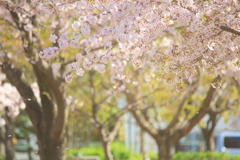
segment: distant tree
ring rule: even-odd
[[[78,81],[84,86],[81,90],[75,90],[73,96],[81,97],[80,100],[84,103],[81,107],[76,104],[76,107],[73,109],[75,113],[72,114],[76,115],[73,117],[82,116],[88,120],[90,125],[94,125],[97,130],[104,149],[105,157],[106,160],[114,160],[111,151],[111,142],[115,139],[117,135],[122,122],[123,116],[130,108],[130,105],[126,105],[119,101],[123,101],[122,93],[115,89],[108,83],[108,79],[105,80],[98,72],[91,71]]]
[[[236,115],[239,109],[239,92],[236,86],[233,81],[234,80],[228,80],[225,85],[228,85],[225,90],[221,92],[217,95],[214,98],[213,102],[211,103],[211,107],[206,116],[208,117],[206,121],[206,122],[201,121],[199,124],[201,130],[206,144],[206,150],[209,151],[215,151],[215,143],[213,135],[216,127],[220,118],[225,118],[228,122],[228,119],[232,116]]]
[[[239,65],[239,13],[239,0],[226,0],[218,1],[214,0],[198,1],[188,0],[120,0],[116,1],[104,0],[83,0],[79,1],[71,0],[60,0],[56,1],[48,0],[38,0],[26,1],[14,0],[1,2],[3,10],[1,17],[4,21],[3,29],[6,25],[13,27],[17,37],[21,39],[24,55],[29,61],[38,84],[40,91],[41,105],[37,103],[34,94],[22,76],[24,72],[18,67],[13,67],[13,57],[7,56],[1,64],[2,69],[11,83],[17,88],[22,97],[26,99],[31,98],[30,102],[25,101],[26,105],[26,110],[32,122],[39,141],[40,154],[41,160],[57,160],[64,159],[65,129],[68,113],[65,98],[65,83],[61,80],[64,76],[66,82],[70,83],[75,75],[83,76],[85,72],[89,72],[93,69],[101,74],[107,71],[112,75],[107,76],[116,89],[121,89],[122,83],[129,83],[133,77],[130,71],[133,67],[136,70],[146,70],[166,81],[173,81],[172,85],[180,92],[184,92],[183,81],[196,74],[200,70],[214,76],[220,75],[221,70],[225,70],[228,65]],[[211,86],[202,104],[203,108],[195,118],[179,132],[177,139],[186,133],[206,114],[206,110],[215,92],[215,88]],[[178,115],[192,92],[188,90],[179,105],[175,118],[166,130],[167,134],[177,123]],[[46,26],[52,33],[49,39],[53,44],[42,45],[48,41],[40,32],[41,24],[46,25],[50,23],[54,27]],[[56,60],[60,63],[60,69],[56,71],[52,66]],[[62,54],[67,51],[74,51],[77,57],[73,58],[68,54]],[[67,24],[71,24],[73,35],[68,37],[69,28]],[[97,114],[95,103],[93,103],[93,116]],[[161,144],[161,147],[168,145],[166,141]],[[48,15],[42,15],[43,11],[47,11]],[[63,71],[68,64],[68,72]],[[94,98],[94,88],[90,88]],[[162,149],[167,155],[170,151]],[[4,35],[7,40],[9,35]],[[95,123],[99,122],[94,117]],[[64,60],[69,57],[69,61]],[[216,82],[215,86],[220,85]]]
[[[158,154],[159,160],[170,160],[171,156],[174,152],[174,148],[177,143],[180,139],[188,134],[200,121],[206,114],[211,114],[215,106],[212,106],[212,104],[218,96],[219,92],[229,92],[229,94],[237,96],[235,92],[229,90],[229,88],[225,86],[227,88],[215,88],[214,84],[215,84],[217,80],[219,85],[220,78],[219,76],[212,81],[212,85],[210,80],[203,80],[209,83],[203,82],[199,82],[202,78],[199,74],[191,83],[186,83],[186,92],[180,95],[175,92],[169,88],[166,88],[160,91],[155,93],[153,97],[144,100],[140,103],[133,105],[131,112],[141,129],[148,133],[156,142],[158,149]],[[140,96],[144,93],[144,91],[153,89],[158,85],[152,78],[148,83],[148,87],[138,86],[127,94],[128,103]],[[223,82],[226,80],[221,78]],[[226,106],[222,108],[226,110]],[[208,87],[205,86],[208,84]],[[205,75],[204,79],[206,79]]]
[[[50,21],[49,17],[43,18],[41,13],[36,5],[29,1],[24,2],[15,0],[1,2],[1,23],[0,28],[1,40],[0,71],[6,75],[7,81],[17,89],[26,106],[25,110],[31,121],[38,140],[39,155],[41,160],[64,160],[66,157],[66,135],[65,130],[68,117],[68,111],[65,94],[65,82],[63,76],[66,71],[66,67],[67,63],[64,59],[64,57],[60,57],[51,62],[43,60],[38,57],[38,53],[43,49],[46,32],[45,27],[47,26],[58,32],[59,28],[63,28],[58,26],[67,27],[66,22],[62,26],[62,18],[53,17]],[[31,86],[32,82],[36,82],[39,89],[39,93],[34,90]],[[49,45],[55,45],[50,43],[49,43]],[[39,100],[36,98],[40,96]]]

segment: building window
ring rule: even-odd
[[[227,148],[240,148],[240,137],[225,137],[224,140],[224,146]]]

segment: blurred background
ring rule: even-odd
[[[87,11],[90,10],[95,16],[99,11],[80,3],[78,12],[74,13],[69,8],[55,15],[56,9],[52,4],[42,7],[50,11],[52,16],[43,12],[41,8],[32,1],[13,0],[0,2],[0,113],[0,160],[138,160],[240,160],[240,75],[239,62],[231,63],[219,69],[214,67],[219,62],[214,59],[218,53],[211,54],[212,58],[211,65],[203,71],[201,66],[205,63],[198,57],[192,61],[192,66],[181,68],[177,62],[171,60],[170,54],[162,54],[162,51],[169,51],[168,45],[176,42],[171,40],[173,33],[180,37],[186,33],[183,27],[174,28],[152,43],[156,50],[150,59],[145,59],[150,64],[143,64],[142,68],[137,69],[131,64],[118,58],[128,56],[120,51],[117,44],[113,44],[112,52],[103,74],[94,68],[88,71],[72,74],[74,66],[69,64],[83,57],[89,52],[93,53],[92,60],[96,60],[96,55],[101,55],[98,61],[105,65],[104,57],[106,53],[104,36],[99,44],[94,41],[86,40],[85,36],[72,29],[72,23]],[[91,35],[98,31],[98,27],[106,25],[111,22],[101,20],[99,25],[91,27]],[[239,46],[236,36],[230,37],[234,40],[234,47]],[[181,69],[177,76],[168,70]],[[204,15],[202,19],[203,23],[209,19]],[[47,58],[41,57],[43,53],[47,53]],[[220,32],[224,34],[227,38],[230,33]],[[180,53],[170,53],[178,57]],[[226,53],[233,54],[232,51],[227,50]],[[91,45],[91,49],[85,47]],[[134,65],[139,66],[138,61]],[[61,51],[57,51],[59,46]]]

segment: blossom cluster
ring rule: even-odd
[[[0,74],[0,114],[0,126],[2,126],[2,124],[5,124],[4,118],[1,118],[2,115],[6,114],[5,111],[5,107],[9,108],[8,109],[7,116],[11,117],[12,118],[16,117],[20,112],[20,109],[25,109],[25,105],[24,103],[25,101],[29,101],[33,100],[25,96],[23,99],[19,93],[16,88],[9,83],[3,81],[6,79],[6,78],[4,74]],[[40,102],[39,88],[38,87],[37,83],[33,83],[32,85],[31,83],[31,87],[36,96],[38,102]]]
[[[43,4],[51,3],[51,6],[61,12],[67,9],[73,10],[79,17],[73,21],[71,26],[74,33],[70,39],[66,33],[57,36],[52,34],[49,39],[54,43],[58,43],[58,47],[49,48],[39,53],[40,57],[45,58],[49,58],[70,46],[82,50],[82,52],[76,54],[76,62],[69,65],[69,74],[65,78],[67,82],[71,82],[74,74],[82,76],[84,72],[93,69],[101,73],[105,72],[108,65],[112,74],[111,81],[125,80],[127,67],[131,64],[133,69],[144,69],[149,68],[162,75],[174,75],[171,79],[175,85],[181,84],[183,80],[175,77],[182,77],[186,79],[194,75],[200,70],[212,75],[219,74],[222,69],[230,62],[239,59],[239,47],[240,37],[228,32],[222,30],[219,26],[226,26],[237,31],[240,30],[240,22],[239,5],[237,1],[231,0],[212,0],[204,1],[182,0],[117,0],[113,1],[107,0],[97,0],[93,1],[84,0],[75,2],[69,1],[44,2]],[[160,76],[164,78],[170,76]]]
[[[20,112],[19,109],[24,109],[25,107],[24,103],[23,102],[21,97],[15,87],[8,83],[3,83],[5,84],[0,85],[0,90],[1,94],[0,95],[0,103],[1,105],[0,112],[4,112],[4,107],[8,107],[9,112],[7,113],[9,117],[16,117],[19,113]],[[4,114],[6,113],[2,113]]]

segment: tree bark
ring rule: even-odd
[[[141,128],[140,130],[140,136],[139,134],[140,142],[140,152],[142,156],[142,159],[145,160],[147,159],[147,156],[145,150],[145,143],[144,132]]]
[[[6,138],[6,141],[4,145],[5,145],[5,152],[6,156],[5,160],[15,160],[14,147],[11,141],[11,137],[10,136],[7,140]]]
[[[158,160],[172,160],[172,156],[174,152],[174,146],[172,142],[168,136],[167,138],[166,138],[159,140],[155,141],[157,142],[158,150]]]
[[[175,132],[173,136],[173,140],[175,143],[179,141],[180,139],[188,134],[204,116],[209,112],[210,108],[210,104],[212,100],[212,96],[213,97],[216,90],[211,86],[198,112],[198,114],[197,114],[191,118],[185,126],[177,131],[178,132]]]
[[[15,139],[15,134],[14,129],[15,127],[13,118],[12,118],[8,116],[8,111],[9,113],[8,107],[5,107],[5,115],[4,115],[6,123],[5,126],[5,135],[4,140],[5,152],[6,156],[5,160],[15,160],[15,149],[14,144],[12,140],[14,137]]]
[[[214,151],[215,149],[215,143],[213,133],[214,129],[216,125],[215,123],[215,125],[211,127],[214,127],[210,129],[208,128],[201,128],[203,135],[203,136],[205,140],[206,146],[206,150],[209,151]]]
[[[105,160],[113,160],[113,157],[111,151],[111,145],[110,147],[111,143],[108,141],[102,141],[102,143],[105,155]]]
[[[38,81],[39,89],[40,87],[41,107],[38,103],[33,91],[30,86],[23,77],[20,69],[11,67],[11,63],[8,61],[3,62],[3,71],[6,75],[11,84],[15,86],[22,97],[26,105],[26,111],[30,119],[33,124],[34,129],[37,136],[39,149],[39,155],[41,160],[66,160],[65,154],[66,146],[65,139],[65,128],[67,120],[68,112],[66,106],[64,90],[64,86],[53,79],[51,82],[44,79],[44,75],[40,74],[41,71],[38,71],[35,67],[34,70]]]
[[[42,142],[39,140],[38,144],[39,148],[39,152],[40,160],[65,160],[66,158],[65,154],[66,150],[65,145],[66,145],[66,141],[64,137],[63,139],[59,140],[57,144],[55,145],[53,145],[50,141],[49,143],[43,142]]]
[[[206,127],[202,128],[201,126],[201,130],[206,143],[206,150],[209,151],[214,151],[215,149],[215,143],[213,133],[218,122],[220,118],[220,113],[212,111],[211,109],[208,114],[209,116],[209,118],[206,124]]]
[[[205,137],[206,143],[206,147],[207,151],[214,151],[215,149],[215,144],[213,135],[211,134],[212,135],[207,135],[209,136]]]
[[[5,7],[9,12],[12,18],[18,29],[21,33],[21,38],[25,55],[28,59],[32,59],[36,63],[28,63],[33,67],[33,72],[37,81],[40,92],[41,104],[37,101],[35,94],[32,89],[30,85],[28,80],[24,78],[23,73],[21,69],[13,67],[14,66],[7,57],[4,60],[0,65],[2,70],[6,75],[11,84],[16,87],[26,105],[26,111],[33,125],[38,140],[39,152],[41,160],[64,160],[65,158],[64,154],[66,149],[65,146],[65,129],[68,115],[68,111],[66,103],[65,90],[65,83],[62,78],[54,75],[51,66],[47,64],[47,62],[41,59],[37,58],[36,51],[38,50],[42,50],[41,43],[36,47],[34,45],[33,38],[35,38],[40,42],[40,38],[35,33],[31,32],[25,30],[22,23],[21,18],[18,13],[11,9],[12,7],[10,3],[6,3]],[[30,22],[33,26],[37,27],[36,16],[32,16]],[[61,71],[63,74],[64,66]]]
[[[28,156],[28,160],[33,160],[32,155],[32,153],[33,149],[31,145],[30,147],[30,137],[27,135],[26,139],[29,146],[28,147],[27,152]]]

